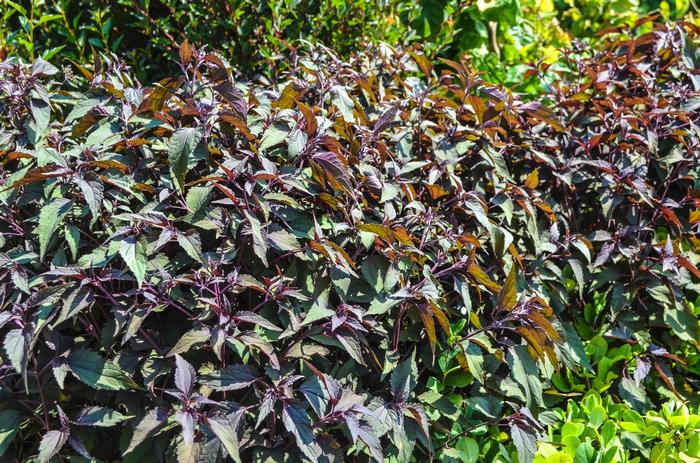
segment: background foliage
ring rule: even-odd
[[[344,57],[350,52],[362,50],[368,43],[413,44],[423,47],[426,56],[459,59],[468,54],[473,66],[487,73],[489,81],[521,84],[525,63],[529,60],[545,59],[551,62],[557,59],[557,49],[569,45],[572,38],[589,38],[605,27],[632,23],[642,15],[656,11],[665,19],[678,19],[691,9],[689,1],[619,0],[494,0],[490,1],[436,0],[405,1],[401,0],[269,0],[265,1],[221,0],[194,2],[179,0],[97,0],[37,0],[16,2],[4,0],[0,5],[0,47],[14,56],[22,56],[30,61],[39,56],[49,60],[55,54],[61,63],[68,59],[81,63],[91,61],[93,51],[118,53],[127,62],[141,81],[153,81],[172,74],[178,68],[173,58],[178,44],[186,38],[192,43],[220,52],[235,65],[237,71],[251,77],[259,71],[270,79],[286,67],[286,56],[304,40],[323,43]]]
[[[615,462],[700,460],[699,367],[700,225],[700,54],[698,29],[692,22],[657,24],[634,13],[656,8],[667,17],[686,12],[686,4],[635,5],[586,3],[528,3],[421,4],[421,8],[340,2],[313,6],[326,19],[355,7],[364,20],[319,30],[288,12],[300,5],[277,6],[278,28],[258,20],[254,36],[222,26],[240,44],[252,44],[245,60],[232,42],[199,48],[186,41],[175,47],[182,26],[195,17],[205,41],[234,4],[198,3],[161,17],[152,41],[142,39],[143,14],[163,5],[114,4],[97,15],[44,16],[59,4],[6,5],[9,55],[0,66],[0,457],[10,461],[274,461]],[[573,32],[583,38],[616,23],[590,45],[574,40],[563,55],[548,55]],[[342,52],[296,40],[292,53],[283,41],[312,33]],[[76,41],[59,39],[66,17],[75,20]],[[488,79],[517,79],[528,98]],[[113,53],[139,36],[141,48],[123,58]],[[539,26],[532,42],[517,42],[518,29]],[[416,44],[415,48],[387,47],[381,40]],[[487,32],[472,44],[467,33],[483,27]],[[494,44],[488,23],[498,18]],[[83,4],[63,2],[64,11]]]

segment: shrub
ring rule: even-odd
[[[577,461],[622,461],[649,454],[650,437],[667,440],[672,433],[648,434],[638,422],[612,451],[589,430],[575,434],[553,407],[592,389],[607,396],[605,403],[650,416],[668,400],[682,400],[697,408],[697,310],[698,247],[697,170],[700,118],[698,29],[681,23],[638,35],[636,29],[612,32],[599,51],[572,50],[555,72],[544,64],[530,70],[551,89],[533,102],[485,81],[463,64],[445,60],[439,76],[424,55],[375,47],[344,62],[324,48],[310,48],[289,64],[289,73],[276,85],[238,82],[222,57],[183,43],[178,51],[183,74],[143,88],[119,59],[107,55],[72,76],[41,60],[25,66],[9,60],[1,64],[0,335],[3,341],[0,418],[0,452],[19,461],[74,455],[106,461],[283,461],[532,461],[551,424],[563,443],[572,434],[586,447]],[[682,450],[696,459],[700,451],[694,443]],[[587,398],[585,414],[603,405]]]
[[[536,1],[463,2],[456,0],[368,0],[334,1],[323,0],[291,1],[211,0],[192,2],[177,0],[140,1],[124,0],[51,0],[13,1],[0,2],[0,49],[7,48],[13,56],[23,56],[30,61],[39,56],[47,60],[54,56],[83,63],[91,59],[93,50],[117,53],[131,65],[137,77],[150,80],[163,78],[178,72],[177,64],[169,58],[177,51],[177,42],[187,39],[196,44],[206,44],[235,64],[236,70],[251,77],[259,71],[269,78],[278,75],[301,39],[324,44],[343,56],[362,49],[366,43],[419,44],[429,56],[438,55],[455,60],[467,52],[473,59],[473,65],[488,74],[490,79],[520,86],[525,61],[543,59],[556,61],[559,48],[569,45],[570,37],[585,38],[606,27],[633,23],[641,12],[654,10],[662,3],[664,17],[681,18],[689,7],[689,2],[677,2],[671,7],[664,2],[632,0],[568,2]]]

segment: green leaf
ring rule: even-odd
[[[110,427],[132,418],[134,416],[127,416],[109,408],[95,406],[82,409],[73,420],[74,424],[84,426]]]
[[[643,387],[637,385],[635,381],[631,378],[623,377],[620,381],[618,389],[621,398],[628,404],[637,411],[641,413],[645,412],[647,410],[646,401],[646,393]]]
[[[47,102],[41,99],[31,98],[30,101],[30,109],[32,117],[32,121],[28,121],[28,135],[31,143],[36,146],[43,136],[50,122],[51,108]]]
[[[193,231],[186,233],[177,233],[177,240],[179,244],[187,254],[190,257],[194,260],[203,264],[206,262],[202,254],[201,245],[201,241],[198,233]]]
[[[22,329],[18,328],[9,331],[4,338],[3,345],[5,352],[11,364],[16,371],[26,377],[26,371],[28,358],[29,340],[29,334]]]
[[[355,361],[361,365],[365,365],[365,363],[362,354],[361,345],[359,341],[355,336],[351,334],[347,334],[336,332],[335,335],[336,338]]]
[[[189,168],[189,163],[194,154],[196,148],[202,137],[202,133],[196,128],[188,127],[177,130],[170,139],[168,147],[168,159],[172,178],[175,185],[180,191],[184,190],[185,177]]]
[[[301,247],[295,235],[285,230],[281,229],[267,233],[267,237],[271,245],[276,249],[282,252],[299,250]]]
[[[299,388],[299,390],[304,396],[313,409],[317,416],[323,416],[326,412],[329,398],[325,389],[322,385],[318,377],[314,375],[303,383]]]
[[[462,437],[457,441],[456,448],[459,453],[459,457],[463,463],[476,463],[479,458],[479,446],[477,442],[473,438],[469,437]]]
[[[118,142],[122,138],[123,128],[118,122],[105,119],[104,121],[99,123],[96,129],[93,130],[88,136],[85,141],[85,145],[95,148],[105,147],[113,145]]]
[[[39,463],[48,463],[50,459],[59,452],[68,439],[69,435],[68,431],[50,430],[43,436],[39,446],[39,453],[37,459]]]
[[[77,350],[70,353],[67,359],[68,366],[73,374],[83,383],[95,389],[115,391],[137,389],[138,385],[123,371],[115,364],[102,358],[100,355],[94,352],[85,350]]]
[[[268,247],[267,242],[263,234],[259,220],[256,217],[245,211],[245,215],[249,223],[253,239],[253,250],[255,254],[263,263],[267,268],[268,264],[266,255]]]
[[[91,305],[94,300],[94,296],[89,287],[81,286],[68,294],[64,299],[60,313],[54,324],[54,326],[73,317],[85,308]]]
[[[225,447],[230,457],[237,463],[242,463],[239,451],[239,446],[238,437],[236,433],[237,424],[237,420],[226,417],[209,417],[207,421],[212,431]]]
[[[119,253],[135,277],[140,288],[145,278],[147,258],[146,251],[146,245],[141,240],[134,236],[129,236],[119,241]]]
[[[122,455],[126,455],[132,452],[137,446],[143,442],[164,424],[168,418],[168,413],[164,408],[156,407],[148,412],[135,427],[131,440],[127,448]]]
[[[536,404],[540,406],[544,405],[542,393],[542,383],[539,370],[529,353],[526,346],[518,345],[508,351],[507,361],[511,369],[511,376],[520,386],[524,392],[528,406],[532,406]]]
[[[398,414],[394,407],[379,397],[374,397],[367,406],[371,413],[365,415],[366,420],[373,430],[375,434],[379,437],[383,436],[390,430],[396,426],[398,419]]]
[[[104,187],[102,183],[96,179],[92,178],[85,178],[77,174],[74,178],[81,190],[91,212],[93,219],[95,219],[99,216],[104,196]]]
[[[341,113],[344,119],[348,122],[355,122],[354,111],[354,103],[347,92],[345,88],[339,85],[337,85],[332,88],[332,92],[335,93],[335,97],[333,98],[333,102]]]
[[[192,215],[190,222],[191,223],[195,222],[205,216],[207,211],[206,207],[210,200],[212,188],[211,186],[194,186],[188,190],[186,198],[186,204]]]
[[[14,410],[4,410],[0,412],[0,457],[3,455],[19,430],[20,422],[18,413]]]
[[[319,279],[313,289],[312,302],[308,310],[302,323],[302,325],[307,325],[319,320],[327,318],[333,315],[335,312],[328,307],[328,304],[331,288],[325,279]]]
[[[300,404],[292,402],[286,402],[283,406],[282,416],[284,425],[287,430],[294,435],[296,441],[298,446],[307,457],[313,461],[317,461],[320,454],[320,448],[313,433],[311,425],[311,420],[307,412]]]
[[[518,456],[519,463],[530,463],[532,462],[537,451],[537,435],[524,428],[519,426],[515,423],[510,423],[511,434],[511,438],[516,449]]]
[[[663,317],[664,322],[672,329],[674,334],[684,341],[691,342],[698,339],[700,335],[698,328],[698,321],[696,317],[686,311],[679,303],[674,306],[672,305],[668,305],[664,308]]]
[[[9,5],[17,11],[23,16],[25,17],[27,16],[27,12],[25,8],[19,4],[13,1],[9,0],[5,0],[5,3]]]
[[[39,219],[38,231],[40,250],[40,259],[43,259],[48,247],[51,237],[57,229],[71,209],[73,205],[73,201],[63,198],[58,198],[49,204],[41,208]]]
[[[67,224],[64,228],[64,235],[70,251],[72,256],[74,260],[78,258],[78,249],[80,242],[80,233],[79,228],[71,224]]]
[[[261,151],[265,151],[272,147],[277,145],[283,142],[286,138],[289,132],[289,128],[284,124],[280,123],[276,123],[267,127],[264,132],[258,149]]]
[[[470,372],[480,383],[485,384],[485,375],[483,369],[484,357],[480,348],[474,343],[468,342],[464,348],[464,352],[467,362],[468,367]]]
[[[97,106],[106,102],[106,99],[103,97],[89,97],[85,96],[79,101],[75,104],[66,118],[65,123],[67,124],[81,118],[87,114],[93,109],[97,107]]]
[[[576,279],[579,297],[583,298],[584,284],[584,276],[583,269],[582,265],[579,260],[575,259],[570,259],[569,264]]]
[[[406,402],[409,398],[417,383],[417,368],[413,354],[410,359],[405,360],[398,365],[392,372],[390,378],[391,391],[400,402]]]
[[[184,334],[170,350],[167,354],[167,356],[171,356],[187,352],[194,344],[200,343],[211,339],[211,329],[204,327],[198,327],[190,330]]]
[[[371,255],[363,260],[361,267],[362,273],[365,280],[378,293],[391,291],[399,281],[400,272],[390,262],[386,257],[379,255]]]
[[[283,330],[266,319],[256,313],[248,311],[239,311],[235,314],[235,318],[240,321],[251,323],[273,331],[277,331],[282,332]]]
[[[202,378],[201,384],[208,386],[218,391],[226,391],[242,389],[247,387],[255,382],[259,377],[254,368],[248,365],[232,365],[209,374]]]

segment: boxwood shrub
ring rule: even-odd
[[[698,278],[700,207],[700,56],[697,27],[679,22],[640,33],[634,28],[609,31],[599,50],[576,47],[554,66],[533,65],[529,74],[540,77],[548,91],[529,101],[481,78],[461,63],[443,60],[438,67],[416,52],[377,46],[343,61],[326,48],[307,46],[278,84],[236,81],[232,67],[219,55],[183,42],[179,51],[180,74],[143,87],[117,56],[101,55],[90,65],[59,69],[42,59],[26,65],[8,58],[0,67],[0,454],[14,461],[390,461],[533,461],[541,441],[539,461],[630,461],[642,457],[700,457],[697,431],[672,443],[644,430],[663,404],[681,420],[698,406]],[[546,431],[567,416],[583,423]],[[593,389],[580,407],[569,401]],[[623,406],[628,427],[615,424]],[[604,422],[612,431],[596,434]]]

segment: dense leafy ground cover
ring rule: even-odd
[[[578,42],[556,62],[532,64],[523,78],[537,81],[541,92],[524,96],[489,81],[461,61],[430,59],[430,41],[421,50],[375,45],[342,57],[322,46],[302,45],[272,77],[247,80],[221,55],[183,42],[177,49],[177,68],[154,85],[142,85],[123,60],[106,52],[59,69],[41,58],[25,65],[12,56],[0,64],[0,453],[7,461],[316,461],[567,462],[700,461],[698,317],[700,310],[700,178],[700,56],[698,28],[690,22],[663,25],[645,21],[607,31],[593,48]]]

